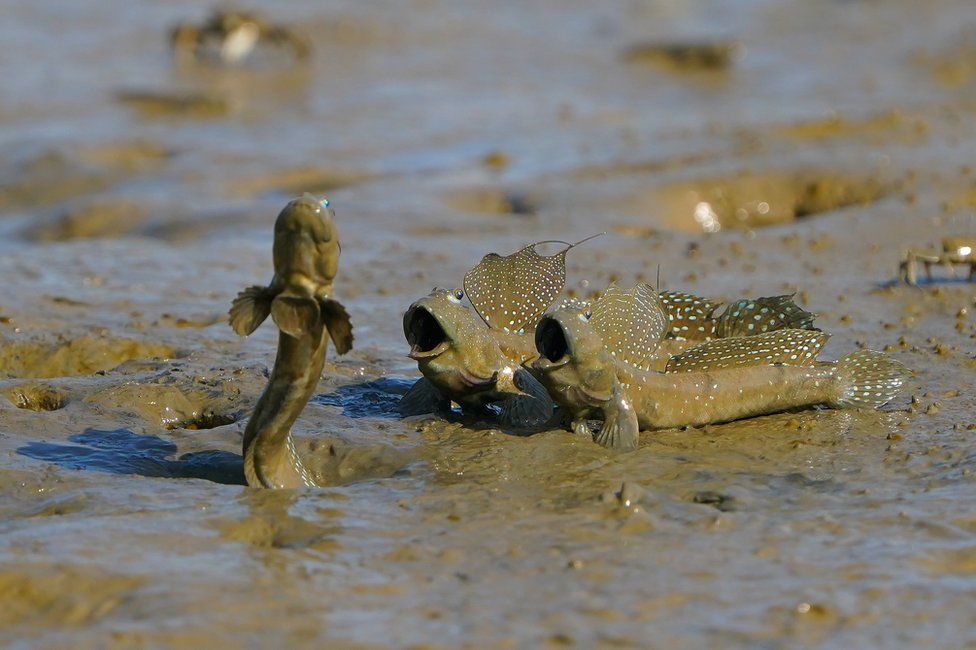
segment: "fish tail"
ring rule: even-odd
[[[839,386],[839,394],[829,405],[835,408],[878,408],[887,403],[899,393],[911,372],[905,365],[880,352],[869,350],[860,350],[841,358],[837,363],[835,375]]]

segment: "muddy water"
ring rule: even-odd
[[[204,17],[204,4],[103,1],[56,7],[29,2],[5,9],[0,107],[0,584],[3,641],[41,647],[342,645],[359,647],[728,646],[961,646],[972,644],[976,590],[976,339],[974,285],[951,279],[917,289],[890,286],[903,248],[976,231],[972,123],[976,115],[972,14],[966,2],[907,2],[506,3],[485,11],[479,3],[287,3],[273,18],[298,25],[315,43],[310,65],[288,70],[219,70],[173,65],[165,48],[164,30],[176,20]],[[416,376],[398,325],[405,306],[434,286],[455,287],[473,259],[539,239],[577,239],[609,231],[569,255],[570,292],[585,295],[613,278],[662,278],[662,285],[724,298],[795,291],[833,335],[827,350],[835,357],[862,345],[887,351],[916,370],[911,389],[883,412],[806,411],[693,430],[644,434],[638,451],[615,455],[557,430],[521,438],[474,419],[397,419],[394,403]],[[270,325],[239,341],[222,320],[238,288],[268,281],[272,219],[288,197],[305,190],[328,191],[338,214],[344,252],[336,289],[355,320],[357,349],[327,364],[318,392],[295,427],[296,436],[336,487],[276,493],[243,488],[239,448],[246,416],[263,387],[277,338]]]

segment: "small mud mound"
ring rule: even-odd
[[[452,193],[445,197],[445,202],[450,208],[462,212],[478,214],[502,214],[524,216],[531,216],[537,213],[541,205],[540,197],[521,191],[496,188],[477,188]]]
[[[50,385],[39,383],[28,383],[9,388],[4,391],[4,395],[18,408],[36,411],[52,411],[61,409],[68,403],[67,395]]]
[[[722,177],[680,183],[656,189],[638,200],[639,208],[643,213],[657,216],[668,226],[680,230],[696,232],[716,232],[724,228],[752,229],[791,222],[795,219],[827,212],[854,205],[867,205],[885,196],[891,189],[889,185],[874,177],[811,172],[757,174],[749,172],[730,177]]]
[[[0,340],[0,377],[13,378],[45,378],[84,375],[110,370],[129,360],[162,359],[175,357],[176,351],[172,347],[161,344],[111,337],[98,338],[85,336],[56,342]]]
[[[115,237],[128,233],[138,226],[145,216],[145,210],[141,204],[130,201],[94,201],[67,211],[52,221],[32,227],[27,233],[27,238],[36,241],[65,241],[84,238]]]
[[[740,43],[734,42],[707,42],[640,43],[627,48],[622,54],[623,60],[629,63],[650,64],[676,71],[723,71],[729,69],[745,52],[745,47]]]
[[[167,429],[187,429],[192,430],[209,429],[234,423],[240,418],[241,412],[233,407],[239,391],[232,388],[210,388],[154,383],[125,383],[96,393],[86,398],[86,402],[96,407],[119,413],[133,414],[155,426]]]

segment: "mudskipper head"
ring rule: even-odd
[[[306,286],[309,292],[319,297],[327,297],[331,294],[332,282],[336,274],[341,249],[335,222],[335,215],[327,198],[306,194],[289,202],[279,214],[275,223],[273,255],[275,273],[283,284],[295,283]]]
[[[560,308],[543,316],[535,328],[535,340],[539,358],[531,364],[532,371],[546,387],[556,394],[562,394],[594,404],[605,401],[610,398],[615,382],[615,367],[613,358],[606,348],[600,335],[590,322],[591,314],[590,309],[573,306]]]
[[[436,289],[429,295],[413,303],[404,315],[403,323],[405,336],[411,347],[409,357],[416,360],[422,373],[440,388],[451,391],[462,391],[488,387],[493,384],[505,362],[497,343],[490,334],[488,329],[474,311],[462,304],[463,291]]]

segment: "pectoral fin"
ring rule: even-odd
[[[352,331],[353,327],[349,316],[344,306],[338,301],[331,299],[323,299],[320,303],[323,321],[336,348],[338,354],[342,355],[352,350],[354,337]]]
[[[512,385],[516,391],[500,403],[501,410],[500,419],[502,423],[511,426],[521,428],[535,427],[543,425],[553,416],[553,403],[546,389],[524,368],[517,368],[513,374]]]
[[[246,336],[254,332],[267,317],[271,310],[271,304],[274,294],[269,288],[260,286],[252,286],[246,288],[239,293],[232,303],[229,313],[229,323],[234,331],[239,335]]]
[[[604,405],[604,424],[593,439],[602,446],[617,450],[631,450],[637,447],[639,429],[636,414],[629,402],[624,396],[618,383],[614,389],[612,398]]]
[[[279,295],[271,302],[271,316],[275,323],[282,332],[293,337],[299,338],[304,335],[314,333],[321,323],[321,319],[319,304],[313,298]]]
[[[404,417],[434,413],[445,413],[450,411],[450,400],[426,378],[421,378],[403,395],[396,410]]]

